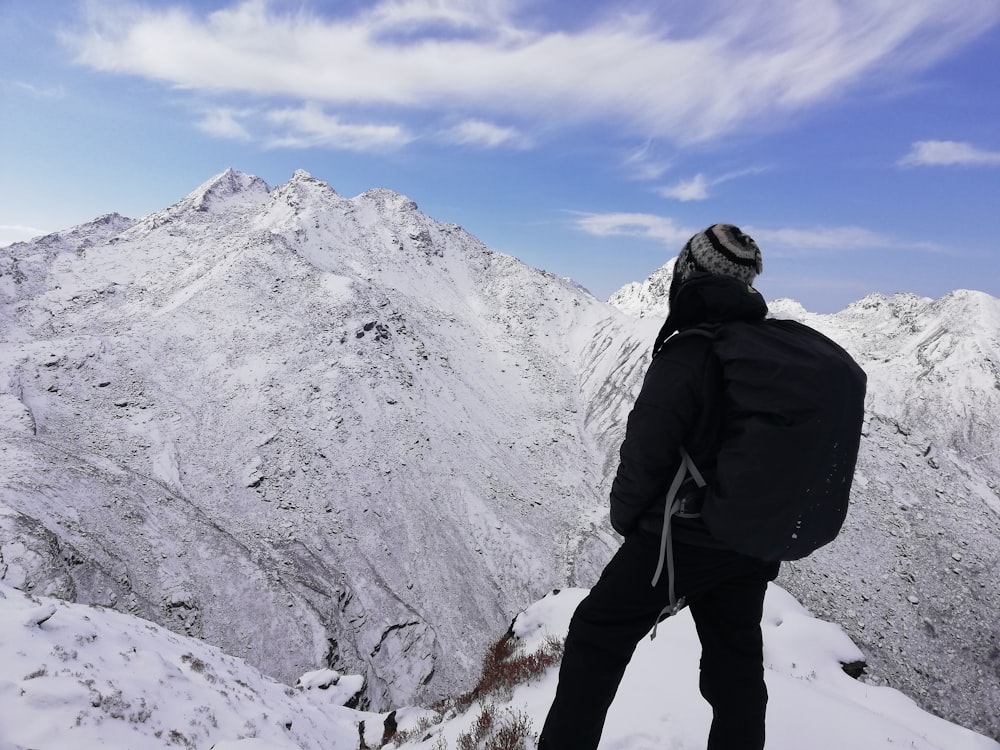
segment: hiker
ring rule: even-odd
[[[716,538],[696,511],[688,513],[682,497],[712,478],[725,428],[723,373],[712,335],[670,335],[707,323],[732,328],[735,321],[761,322],[768,312],[765,300],[751,285],[762,270],[762,256],[755,242],[734,225],[717,224],[691,237],[676,259],[669,294],[669,315],[654,346],[654,357],[629,418],[610,495],[610,523],[626,539],[571,618],[556,694],[539,738],[538,750],[592,750],[598,746],[607,712],[637,643],[664,617],[688,605],[701,642],[700,691],[714,711],[708,742],[708,750],[760,750],[764,745],[767,696],[763,667],[761,619],[766,587],[779,573],[781,554],[769,560],[736,551],[734,545]],[[673,493],[682,512],[665,522],[667,493]],[[852,477],[857,444],[853,444],[854,455],[844,458]],[[842,506],[836,513],[846,513],[846,495],[841,493]],[[665,679],[669,679],[670,665],[664,664]],[[753,454],[768,449],[753,445]],[[794,463],[796,454],[782,457]],[[685,478],[696,473],[700,482]]]

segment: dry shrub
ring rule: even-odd
[[[477,750],[480,744],[490,731],[494,723],[494,707],[491,705],[484,705],[470,729],[457,737],[457,744],[458,750]]]
[[[497,719],[495,705],[485,705],[470,729],[457,737],[457,750],[523,750],[527,738],[531,737],[531,723],[527,715],[520,711],[507,710],[503,716]]]
[[[545,670],[559,662],[562,656],[563,644],[561,639],[549,637],[540,649],[530,654],[519,653],[518,643],[513,633],[508,632],[488,649],[484,659],[480,677],[472,691],[457,698],[457,707],[459,711],[466,710],[475,700],[494,695],[505,699],[509,698],[515,686],[526,683],[542,674]]]
[[[521,653],[516,637],[509,631],[486,650],[478,683],[471,691],[435,704],[434,709],[439,715],[432,719],[422,720],[418,726],[406,732],[393,732],[383,739],[383,745],[391,741],[397,746],[421,736],[422,740],[429,740],[428,729],[450,715],[457,715],[469,710],[476,701],[481,701],[481,709],[471,727],[457,738],[457,750],[522,750],[525,739],[531,736],[531,721],[523,712],[508,710],[498,719],[495,701],[503,702],[510,699],[515,687],[538,677],[561,660],[564,646],[562,639],[549,636],[538,650],[530,654]]]
[[[527,715],[520,711],[509,711],[497,727],[496,731],[486,740],[484,750],[524,750],[525,740],[531,736],[531,722]]]

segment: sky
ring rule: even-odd
[[[871,293],[909,292],[935,298],[962,287],[1000,296],[1000,241],[995,230],[1000,197],[1000,0],[674,0],[669,3],[585,0],[294,0],[0,0],[0,246],[70,227],[112,212],[135,218],[166,208],[229,166],[279,186],[303,168],[348,198],[378,186],[405,194],[437,221],[460,224],[492,248],[580,283],[601,299],[660,268],[692,234],[718,221],[736,223],[755,238],[765,257],[758,286],[767,298],[791,297],[813,312],[833,312]]]

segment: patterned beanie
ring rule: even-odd
[[[761,252],[752,238],[733,225],[720,223],[714,225],[695,235],[685,244],[677,258],[674,269],[674,277],[678,284],[685,282],[694,272],[706,272],[734,277],[751,286],[757,275],[761,273],[763,268]]]

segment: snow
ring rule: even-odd
[[[343,693],[314,690],[293,690],[268,679],[249,666],[196,639],[182,637],[146,621],[104,609],[30,596],[0,583],[0,647],[5,655],[0,676],[0,747],[30,748],[103,747],[125,748],[210,747],[216,740],[258,739],[257,743],[233,745],[242,750],[258,748],[300,748],[353,747],[357,737],[357,713],[342,707]]]
[[[361,689],[361,677],[318,668],[302,675],[294,690],[277,682],[242,661],[196,639],[180,636],[144,620],[108,610],[30,595],[0,583],[0,649],[5,655],[0,674],[0,748],[49,750],[73,747],[160,748],[195,747],[219,750],[301,750],[357,747],[361,730],[370,746],[379,747],[387,714],[352,710],[343,705]],[[840,628],[814,618],[780,587],[769,587],[763,620],[766,676],[770,697],[768,720],[768,749],[911,748],[915,750],[998,750],[1000,744],[928,714],[894,689],[866,685],[847,676],[840,666],[862,656]],[[703,748],[711,713],[697,692],[698,640],[689,614],[685,611],[661,625],[658,639],[641,641],[611,709],[601,747],[605,750],[690,749]],[[517,616],[512,627],[525,653],[541,647],[547,637],[564,637],[572,611],[587,591],[570,589],[547,595]],[[519,687],[496,711],[524,711],[538,732],[555,689],[556,666],[535,680]],[[430,748],[443,737],[454,748],[457,736],[468,727],[480,707],[476,703],[466,712],[433,725],[425,742],[422,737],[401,747]],[[392,715],[402,731],[435,713],[418,707],[402,707]]]
[[[849,747],[870,749],[907,747],[922,750],[997,749],[1000,744],[926,713],[895,689],[867,685],[847,676],[841,666],[863,656],[840,628],[814,618],[783,589],[773,584],[768,589],[762,623],[765,647],[765,676],[770,696],[767,726],[769,750],[808,747],[812,750],[842,750]],[[689,611],[685,610],[661,625],[656,640],[646,639],[639,644],[608,715],[600,750],[652,750],[657,747],[685,750],[703,749],[711,719],[710,709],[697,692],[697,676],[700,647]],[[564,637],[574,608],[587,590],[571,589],[547,596],[517,617],[512,628],[528,652],[540,646],[547,636]],[[517,689],[508,706],[527,712],[537,730],[542,724],[555,688],[556,676],[554,669],[537,682]],[[466,727],[467,718],[445,727],[441,734],[451,741]],[[429,749],[432,741],[418,745]]]

